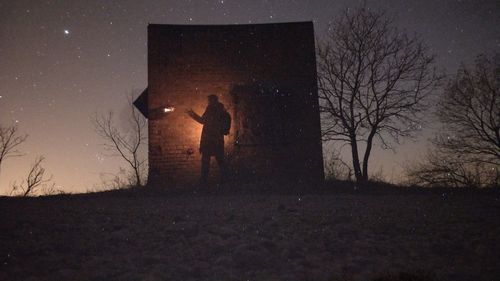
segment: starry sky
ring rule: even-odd
[[[29,135],[27,142],[19,149],[26,153],[24,157],[7,159],[3,164],[0,176],[0,194],[9,193],[12,183],[19,182],[27,174],[30,164],[37,155],[45,155],[46,175],[52,175],[56,187],[67,192],[84,192],[102,188],[102,178],[117,173],[120,166],[126,166],[119,158],[112,157],[101,147],[102,141],[94,132],[90,120],[95,112],[113,110],[122,120],[126,115],[126,95],[139,92],[147,86],[147,23],[180,24],[238,24],[301,21],[314,21],[316,36],[320,38],[330,22],[342,9],[358,5],[361,1],[311,0],[307,1],[261,0],[221,0],[217,1],[199,0],[175,1],[89,0],[85,1],[67,0],[12,1],[0,0],[0,121],[2,125],[17,124],[21,132]],[[385,9],[396,17],[396,25],[410,33],[419,33],[437,57],[437,67],[449,74],[455,73],[461,62],[470,63],[477,54],[500,52],[500,2],[496,0],[424,0],[420,1],[390,0],[365,0],[368,7]],[[406,142],[394,152],[376,149],[371,159],[372,171],[382,170],[388,180],[397,181],[401,176],[401,167],[425,151],[427,143],[437,125],[431,121],[423,130],[416,142]]]

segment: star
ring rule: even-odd
[[[69,35],[70,33],[71,32],[67,29],[63,29],[65,30],[63,31],[65,35]]]

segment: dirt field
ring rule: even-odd
[[[365,191],[339,190],[318,193],[290,192],[286,194],[272,193],[212,193],[116,192],[88,195],[69,195],[40,198],[0,198],[0,280],[372,280],[392,273],[409,272],[433,280],[500,280],[500,192],[398,191],[373,192]]]

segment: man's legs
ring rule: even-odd
[[[211,156],[207,153],[202,153],[201,164],[201,176],[200,183],[203,184],[207,184],[208,180],[209,169],[210,165],[210,158]]]
[[[225,164],[224,156],[224,152],[222,150],[215,155],[217,163],[218,163],[220,174],[220,183],[224,183],[224,182],[226,179],[226,174],[227,172]]]

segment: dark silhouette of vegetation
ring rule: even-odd
[[[406,172],[408,179],[408,184],[429,187],[471,187],[473,188],[498,186],[500,178],[498,168],[499,167],[481,162],[473,162],[465,161],[460,154],[442,150],[435,147],[428,151],[423,161],[413,163],[406,167]]]
[[[443,125],[443,137],[439,138],[436,143],[441,148],[459,154],[469,162],[476,162],[500,165],[500,56],[489,58],[481,54],[476,60],[474,69],[470,69],[464,66],[460,68],[456,76],[449,81],[438,107],[438,116]]]
[[[145,183],[146,163],[146,159],[141,158],[140,153],[140,148],[146,144],[147,136],[146,130],[147,128],[147,121],[135,107],[131,96],[129,96],[127,102],[129,113],[127,121],[128,129],[120,129],[114,118],[114,114],[111,110],[105,114],[96,114],[93,119],[94,130],[104,141],[104,147],[115,155],[121,157],[128,165],[131,171],[128,180],[130,185],[135,186],[143,186]]]
[[[12,157],[18,157],[24,154],[17,150],[18,146],[25,142],[28,136],[19,134],[17,125],[6,126],[6,127],[0,125],[0,170],[1,172],[1,167],[5,159]]]
[[[318,65],[320,108],[322,116],[323,141],[345,142],[350,145],[354,175],[358,182],[368,181],[368,164],[374,142],[378,138],[383,148],[393,148],[392,142],[399,143],[400,137],[412,137],[418,128],[422,118],[422,112],[428,108],[427,98],[438,85],[441,78],[434,69],[434,59],[421,39],[415,36],[409,36],[395,27],[392,19],[383,12],[375,11],[362,6],[357,8],[345,10],[342,15],[333,22],[328,30],[326,38],[318,43],[317,59]],[[364,153],[360,150],[365,147]]]
[[[25,180],[19,184],[14,184],[11,191],[11,195],[19,195],[23,197],[34,195],[39,187],[48,182],[53,178],[44,179],[45,173],[45,168],[43,168],[42,163],[46,158],[42,156],[38,156],[35,160],[31,167],[29,172]]]
[[[437,115],[443,126],[440,133],[433,143],[434,147],[423,162],[410,166],[407,171],[411,183],[428,186],[482,187],[489,186],[498,186],[500,178],[498,168],[500,164],[500,59],[498,55],[492,58],[480,54],[477,58],[473,69],[462,65],[457,74],[449,80],[438,105]]]
[[[325,151],[324,167],[325,171],[326,179],[329,180],[343,180],[352,181],[353,175],[353,171],[350,165],[343,160],[342,158],[340,149],[332,148]]]

